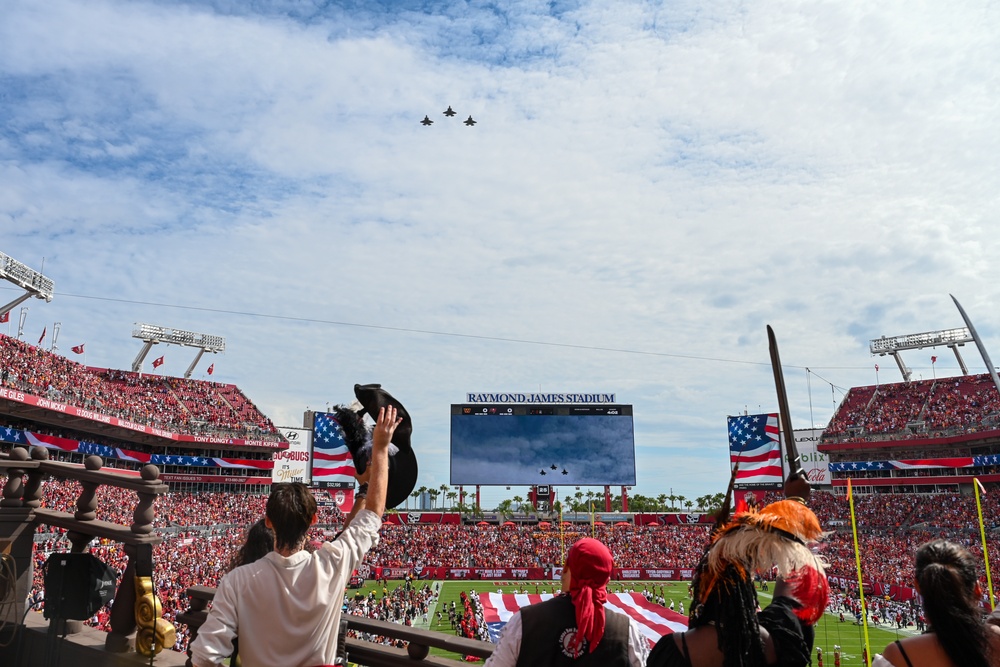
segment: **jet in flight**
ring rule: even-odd
[[[471,115],[470,115],[466,121],[464,121],[464,124],[471,127],[471,126],[475,125],[477,121],[474,120]]]
[[[421,121],[420,121],[424,126],[428,126],[432,124],[435,122],[428,118],[430,117],[426,115],[425,114],[425,118]]]
[[[554,464],[553,463],[550,467],[551,470],[557,470],[558,468],[559,467]]]
[[[567,475],[569,474],[567,470],[565,469],[563,469],[562,472],[563,475]]]
[[[443,114],[449,117],[455,116],[456,112],[454,111],[450,105],[449,105],[447,109]]]
[[[540,472],[541,475],[545,475],[548,473],[543,469],[541,469]]]

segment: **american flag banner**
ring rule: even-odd
[[[608,592],[604,608],[609,612],[625,614],[637,622],[651,647],[664,635],[687,630],[688,624],[686,616],[649,601],[640,593],[616,593]],[[497,643],[503,627],[508,622],[512,615],[522,607],[544,601],[554,597],[553,593],[527,594],[481,593],[479,598],[483,608],[484,619],[492,642]]]
[[[829,469],[833,472],[873,471],[934,469],[953,468],[980,467],[995,465],[1000,461],[1000,457],[993,455],[983,456],[933,459],[893,460],[851,461],[829,463]]]
[[[325,482],[355,482],[354,475],[356,471],[351,454],[347,447],[342,429],[336,417],[330,413],[314,413],[314,422],[312,470],[312,479],[314,483]]]
[[[728,417],[729,444],[731,465],[740,465],[736,477],[736,486],[744,488],[753,487],[781,487],[783,476],[779,438],[778,413],[765,414],[733,416]]]

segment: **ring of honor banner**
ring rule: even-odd
[[[274,466],[272,470],[272,483],[295,482],[311,483],[312,453],[312,432],[306,429],[282,428],[281,433],[289,443],[289,449],[274,452],[272,456]]]
[[[729,443],[731,466],[739,465],[735,482],[736,488],[781,488],[783,480],[783,475],[779,437],[778,413],[752,415],[728,416]]]
[[[343,429],[333,413],[314,413],[313,446],[311,476],[313,487],[340,488],[354,488],[356,471],[351,454],[345,442]]]

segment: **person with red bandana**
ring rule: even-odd
[[[648,655],[649,644],[635,621],[624,614],[606,612],[607,587],[613,568],[613,559],[607,547],[597,539],[583,538],[570,547],[563,572],[561,594],[549,600],[522,608],[514,614],[505,626],[498,645],[483,667],[573,666],[642,667]]]

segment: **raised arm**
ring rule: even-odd
[[[380,408],[372,436],[372,458],[370,468],[371,472],[366,500],[366,508],[381,517],[385,511],[385,504],[387,489],[388,467],[388,450],[392,436],[402,419],[397,417],[397,411],[395,407],[390,406],[386,408]]]

